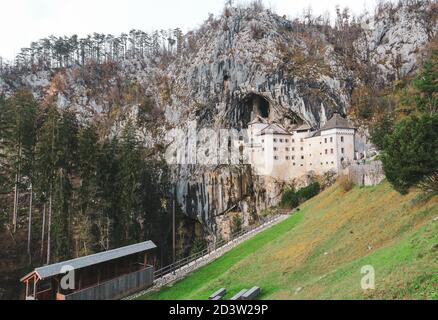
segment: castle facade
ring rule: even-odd
[[[270,123],[259,115],[249,124],[248,131],[249,142],[247,148],[249,162],[259,176],[267,176],[286,181],[302,177],[311,173],[321,175],[330,171],[337,173],[355,160],[355,137],[356,129],[339,114],[335,114],[320,130],[314,130],[306,124],[292,126],[288,129],[277,123]]]

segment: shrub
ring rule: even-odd
[[[289,189],[285,191],[284,190],[281,201],[281,206],[284,208],[288,208],[292,209],[298,207],[299,205],[299,199],[294,189]]]
[[[296,193],[294,189],[289,189],[284,192],[282,196],[281,205],[284,208],[288,208],[293,209],[298,207],[302,203],[310,199],[319,194],[321,190],[321,186],[318,182],[314,182],[308,186],[299,190]]]
[[[312,198],[317,195],[318,195],[321,190],[321,186],[320,185],[318,182],[314,182],[308,186],[299,190],[297,193],[298,199],[302,202],[306,201]]]
[[[231,229],[231,234],[233,235],[242,231],[242,227],[243,223],[241,217],[238,215],[237,215],[232,218]]]
[[[346,192],[348,192],[352,190],[354,186],[354,184],[352,180],[347,176],[343,176],[339,178],[339,182],[342,189]]]

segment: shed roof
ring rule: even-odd
[[[38,268],[37,268],[31,273],[22,278],[21,281],[25,280],[30,276],[35,273],[41,281],[42,280],[64,273],[61,271],[63,267],[71,267],[75,269],[80,269],[91,266],[117,259],[138,253],[148,251],[157,248],[155,244],[151,241],[147,241],[145,242],[136,244],[112,250],[91,255],[74,259],[67,261]]]

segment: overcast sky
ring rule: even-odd
[[[117,35],[123,32],[128,32],[133,28],[145,31],[151,31],[157,29],[166,29],[179,27],[184,31],[196,28],[208,17],[208,13],[219,14],[224,6],[225,0],[63,0],[2,0],[0,15],[0,56],[7,59],[11,59],[19,52],[20,48],[29,46],[31,42],[53,34],[57,36],[78,34],[80,36],[95,32]],[[366,7],[371,12],[377,0],[264,0],[265,5],[279,14],[293,17],[299,15],[310,6],[314,12],[318,14],[329,10],[334,16],[334,9],[338,3],[342,7],[348,6],[354,13],[362,13]],[[240,0],[235,2],[245,3],[249,2]]]

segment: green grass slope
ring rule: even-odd
[[[166,287],[145,296],[140,299],[205,299],[222,286],[228,289],[227,299],[242,289],[257,286],[261,287],[263,292],[262,299],[438,299],[438,196],[425,196],[415,191],[404,197],[394,191],[386,182],[376,187],[362,188],[357,187],[346,193],[337,184],[303,205],[300,212],[281,223],[251,239],[212,263],[202,268],[170,287]],[[376,290],[364,292],[361,288],[361,268],[367,265],[373,266],[376,273]]]

